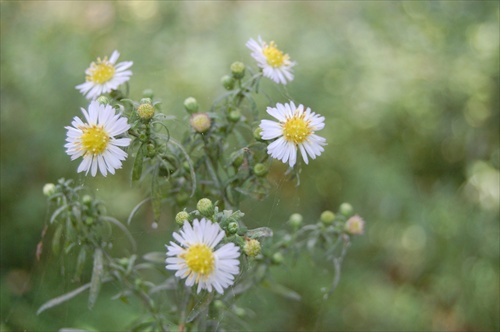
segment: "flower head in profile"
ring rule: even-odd
[[[175,277],[186,278],[186,286],[193,286],[196,282],[198,294],[203,288],[210,292],[214,288],[218,293],[222,294],[224,289],[230,286],[234,283],[234,276],[239,273],[239,259],[240,254],[239,249],[234,243],[228,243],[215,250],[215,248],[224,237],[225,233],[218,224],[203,218],[201,220],[195,219],[192,224],[188,222],[184,222],[182,229],[178,233],[174,232],[173,235],[178,244],[171,241],[167,249],[166,269],[171,270],[176,270]]]
[[[75,87],[88,99],[95,99],[100,95],[117,89],[118,86],[128,81],[132,73],[129,69],[133,63],[132,61],[121,62],[117,64],[115,64],[120,54],[115,50],[108,61],[107,56],[103,59],[98,58],[96,62],[92,62],[89,68],[85,71],[86,77],[86,82]]]
[[[286,85],[288,82],[293,80],[292,68],[295,64],[295,62],[290,61],[288,54],[284,54],[281,50],[278,49],[276,44],[272,41],[268,44],[262,40],[259,35],[258,42],[251,38],[245,45],[252,51],[251,56],[257,61],[258,65],[263,71],[263,75],[271,79],[276,83]]]
[[[109,105],[101,105],[96,101],[92,101],[89,106],[87,111],[82,108],[82,112],[86,120],[86,124],[78,117],[75,116],[71,126],[67,126],[67,135],[65,147],[67,155],[70,155],[72,160],[83,157],[83,160],[76,171],[81,172],[86,171],[86,175],[90,171],[92,176],[96,175],[98,168],[102,175],[106,176],[108,172],[114,175],[115,169],[121,168],[123,160],[127,157],[127,153],[118,147],[127,147],[132,139],[128,138],[115,138],[115,136],[125,133],[130,127],[126,118],[116,114],[114,109]]]
[[[267,151],[272,157],[290,165],[291,168],[296,164],[297,158],[297,150],[300,150],[304,162],[308,165],[308,156],[314,159],[324,151],[323,146],[327,144],[325,138],[315,135],[315,131],[323,129],[324,125],[324,117],[318,115],[302,105],[296,107],[294,102],[283,104],[278,103],[275,107],[268,107],[267,112],[279,121],[262,120],[260,126],[262,130],[261,135],[262,139],[267,140],[277,139],[267,146]]]
[[[349,233],[353,235],[360,235],[364,233],[364,229],[365,223],[363,219],[358,215],[354,215],[348,219],[345,225],[345,230]]]

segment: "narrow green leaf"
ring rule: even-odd
[[[50,224],[52,224],[61,213],[66,211],[67,207],[67,205],[64,205],[55,210],[50,219]]]
[[[301,296],[296,292],[280,284],[274,283],[265,282],[261,285],[267,289],[268,289],[272,292],[291,300],[299,301],[301,300]]]
[[[97,299],[100,289],[104,272],[103,259],[103,253],[101,248],[97,248],[94,253],[94,259],[93,270],[90,285],[90,292],[88,302],[88,306],[90,310],[95,303]]]
[[[132,181],[137,181],[141,178],[143,166],[144,152],[144,143],[139,146],[134,162],[134,164],[132,174]]]
[[[153,177],[152,176],[151,194],[152,206],[153,210],[154,220],[156,222],[160,219],[161,213],[161,199],[162,197],[160,188],[159,184],[158,173],[157,171]]]
[[[86,260],[86,251],[85,247],[82,247],[80,250],[77,260],[76,268],[75,273],[75,277],[79,279],[82,273]]]
[[[61,224],[59,224],[56,229],[52,240],[52,250],[54,254],[58,255],[60,251],[61,243],[61,237],[63,229],[63,225]]]

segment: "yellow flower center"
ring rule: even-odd
[[[82,128],[83,133],[81,137],[81,144],[83,148],[86,152],[94,155],[98,155],[103,153],[106,149],[110,140],[110,138],[102,126],[92,125],[94,126]]]
[[[266,58],[268,64],[273,67],[275,68],[279,67],[283,65],[285,61],[289,59],[289,56],[281,51],[277,48],[275,43],[271,41],[270,45],[264,47],[263,49],[263,53]]]
[[[303,143],[312,132],[313,132],[310,126],[310,121],[304,120],[304,113],[299,116],[295,115],[287,120],[281,124],[283,131],[283,135],[286,140],[295,144]]]
[[[104,60],[98,59],[97,63],[92,63],[90,69],[89,67],[90,75],[86,76],[87,81],[90,81],[98,84],[102,84],[112,79],[115,73],[115,69],[113,65],[107,61],[107,57]]]
[[[211,248],[204,244],[194,244],[188,248],[186,253],[183,255],[188,266],[190,270],[195,272],[201,275],[208,275],[214,270],[215,266],[215,260],[213,252]]]

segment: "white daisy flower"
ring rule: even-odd
[[[87,123],[85,123],[78,117],[74,117],[72,126],[64,127],[68,130],[65,147],[67,154],[71,156],[71,161],[83,156],[83,160],[79,166],[77,172],[86,171],[87,175],[90,169],[92,176],[95,176],[98,168],[102,175],[106,176],[108,171],[113,175],[116,169],[120,169],[122,165],[122,160],[126,159],[127,153],[120,149],[119,146],[124,147],[129,146],[131,138],[115,138],[115,136],[125,133],[130,127],[126,118],[116,114],[112,106],[108,105],[101,105],[96,101],[92,101],[88,108],[88,113],[85,109],[81,109]]]
[[[177,240],[178,244],[171,241],[167,249],[166,269],[171,270],[177,270],[175,277],[186,278],[186,286],[193,286],[196,282],[198,294],[202,288],[211,292],[213,287],[218,293],[222,294],[224,289],[230,286],[234,283],[234,276],[239,273],[239,259],[240,254],[239,249],[234,243],[228,243],[214,251],[214,249],[224,237],[225,233],[218,224],[202,218],[199,222],[196,218],[192,224],[186,221],[179,233],[173,233],[173,237]]]
[[[283,54],[283,52],[277,48],[277,46],[272,40],[269,45],[263,41],[259,35],[258,42],[251,38],[245,45],[252,51],[251,56],[258,62],[258,66],[263,69],[263,75],[271,79],[277,83],[280,83],[286,85],[288,81],[292,81],[294,77],[292,73],[292,67],[297,63],[290,61],[288,54]]]
[[[85,71],[86,75],[86,82],[75,87],[80,90],[81,93],[89,99],[95,99],[102,94],[107,93],[118,88],[118,86],[128,81],[132,73],[128,68],[132,67],[133,62],[131,61],[122,62],[115,64],[120,54],[115,50],[108,61],[107,56],[103,59],[98,58],[97,62],[92,62],[89,68]]]
[[[280,122],[262,120],[260,126],[262,130],[261,135],[262,139],[267,140],[278,138],[267,147],[268,152],[273,158],[278,159],[285,163],[289,162],[290,168],[295,165],[297,158],[297,147],[300,151],[304,162],[308,165],[308,155],[313,159],[320,155],[324,150],[322,146],[326,145],[326,139],[314,134],[315,131],[320,130],[324,128],[324,117],[313,112],[308,108],[304,109],[303,104],[296,107],[294,102],[283,104],[278,103],[275,107],[268,107],[266,111]]]

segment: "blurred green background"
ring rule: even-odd
[[[321,288],[330,286],[332,268],[313,268],[307,259],[274,271],[273,277],[302,295],[302,302],[287,301],[259,287],[237,304],[246,309],[251,330],[379,330],[491,331],[499,329],[499,1],[329,1],[285,2],[234,1],[165,2],[1,1],[1,330],[51,331],[69,327],[117,330],[131,320],[138,307],[111,300],[112,288],[106,288],[92,312],[87,309],[85,296],[36,316],[35,311],[45,301],[77,287],[69,275],[61,278],[60,257],[51,256],[49,240],[39,263],[34,256],[47,216],[46,200],[42,193],[43,184],[65,177],[89,186],[109,207],[109,213],[123,220],[145,194],[129,184],[130,159],[116,176],[91,178],[75,174],[77,166],[64,152],[65,128],[87,103],[74,87],[84,81],[84,71],[97,56],[110,55],[115,48],[121,52],[120,61],[132,60],[131,97],[140,99],[142,90],[150,87],[163,102],[163,112],[179,116],[178,127],[185,129],[182,101],[193,95],[206,110],[223,89],[218,82],[235,60],[254,65],[245,44],[250,37],[274,41],[297,62],[294,81],[286,87],[292,98],[326,117],[326,128],[318,133],[329,140],[324,154],[303,169],[300,188],[282,179],[278,161],[272,176],[277,188],[263,202],[247,201],[242,208],[250,225],[279,229],[294,211],[314,223],[324,209],[334,210],[347,200],[367,222],[365,236],[355,238],[346,258],[339,287],[329,300],[322,300]],[[172,213],[165,213],[158,229],[152,229],[150,213],[146,212],[132,224],[132,232],[140,242],[140,251],[162,250],[173,229]],[[262,85],[276,103],[288,100],[269,80]]]

